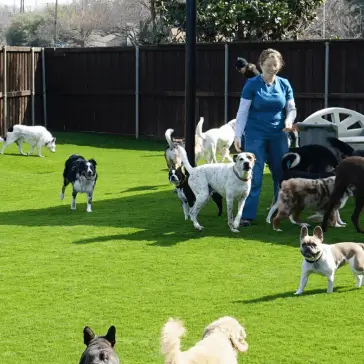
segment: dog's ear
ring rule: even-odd
[[[93,159],[89,159],[89,162],[95,166],[97,165],[96,161]]]
[[[238,155],[236,154],[234,154],[233,156],[233,160],[236,164],[236,160]]]
[[[54,137],[53,140],[53,142],[56,142],[56,137]]]
[[[230,340],[232,344],[236,349],[238,351],[242,353],[243,353],[247,352],[248,348],[248,344],[245,340],[246,334],[245,335],[245,330],[242,328],[241,327],[239,331],[232,334],[231,333]]]
[[[113,348],[116,342],[116,330],[115,326],[110,326],[110,327],[105,337],[110,343]]]
[[[317,226],[314,228],[313,235],[313,236],[317,237],[319,240],[323,241],[323,231],[321,227],[322,226]]]
[[[91,340],[95,338],[95,335],[91,328],[90,328],[87,326],[86,326],[83,331],[84,337],[84,343],[87,347],[88,346]]]
[[[301,240],[307,236],[308,234],[308,228],[305,226],[304,225],[301,229],[300,236],[300,240]]]
[[[253,163],[257,162],[256,161],[256,157],[254,153],[248,152],[247,151],[247,155],[251,157],[253,159]]]

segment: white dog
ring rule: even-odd
[[[307,283],[310,273],[317,273],[326,276],[328,281],[327,293],[333,292],[335,271],[348,262],[356,278],[356,287],[362,287],[364,271],[364,244],[360,243],[348,242],[338,243],[329,245],[323,243],[324,239],[323,232],[320,226],[316,226],[311,237],[306,226],[301,228],[300,239],[300,251],[304,258],[302,266],[302,272],[299,287],[295,294],[298,295],[302,293]]]
[[[197,230],[201,230],[204,228],[198,223],[197,219],[199,212],[209,199],[210,191],[209,187],[220,195],[226,198],[228,219],[228,224],[232,232],[239,232],[238,227],[239,227],[242,214],[246,199],[250,192],[251,186],[252,170],[256,159],[254,154],[242,152],[235,157],[236,162],[226,164],[222,163],[210,164],[206,164],[193,168],[190,164],[185,149],[178,145],[180,152],[183,165],[190,175],[188,183],[196,197],[195,203],[190,212],[190,218]],[[234,200],[238,200],[238,211],[234,220],[233,214]]]
[[[237,358],[238,352],[245,353],[248,351],[248,343],[245,341],[247,336],[245,330],[236,319],[227,316],[219,319],[208,325],[204,331],[202,339],[193,347],[181,353],[180,346],[181,342],[180,337],[185,333],[185,329],[181,321],[170,318],[164,326],[162,330],[161,339],[161,349],[162,353],[165,357],[165,364],[238,364]]]
[[[218,152],[222,155],[221,163],[227,158],[231,163],[233,160],[230,156],[230,148],[234,141],[235,131],[236,119],[233,119],[219,128],[215,128],[211,129],[206,132],[202,132],[202,128],[204,120],[202,116],[196,127],[196,134],[202,141],[202,153],[198,153],[198,161],[204,156],[208,164],[209,163],[217,163],[216,153]]]
[[[2,149],[0,153],[3,154],[7,146],[15,142],[18,146],[19,152],[23,155],[29,155],[33,153],[35,146],[38,150],[38,156],[44,157],[41,153],[42,146],[46,146],[51,152],[56,152],[56,140],[46,128],[42,126],[29,126],[17,124],[8,129],[7,135],[4,139],[4,144]],[[31,145],[31,149],[28,154],[23,152],[22,147],[23,142],[27,142]]]

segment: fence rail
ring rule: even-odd
[[[180,137],[184,134],[185,45],[171,44],[170,45],[114,48],[53,48],[3,47],[0,59],[0,112],[3,117],[0,126],[1,134],[9,126],[16,123],[37,124],[47,124],[48,128],[53,130],[106,132],[152,138],[163,139],[165,130],[171,126]],[[205,116],[205,128],[216,127],[235,117],[242,88],[245,80],[234,68],[236,57],[241,56],[256,64],[261,50],[270,47],[279,50],[284,57],[285,65],[281,74],[289,79],[293,87],[298,111],[298,120],[302,120],[312,113],[325,107],[338,106],[355,110],[364,114],[364,69],[361,64],[364,54],[364,40],[319,40],[314,41],[250,42],[222,44],[198,44],[196,50],[196,122],[199,116]]]

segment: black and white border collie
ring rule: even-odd
[[[63,200],[66,187],[70,183],[72,183],[73,189],[72,196],[71,209],[76,209],[76,199],[77,193],[87,193],[87,207],[86,211],[91,213],[92,209],[92,202],[93,194],[98,175],[96,171],[97,162],[93,159],[86,160],[86,159],[79,155],[74,154],[69,157],[65,164],[63,175],[64,180],[63,182],[62,191],[60,195],[61,200]]]
[[[194,205],[196,199],[194,194],[188,183],[188,179],[189,175],[187,171],[184,170],[184,167],[180,167],[176,169],[171,169],[168,174],[169,182],[175,186],[175,192],[180,200],[183,208],[185,220],[188,220],[190,208]],[[222,196],[214,191],[210,187],[210,195],[212,199],[216,204],[218,208],[218,216],[222,216]]]

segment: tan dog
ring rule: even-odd
[[[302,226],[308,226],[310,225],[299,221],[300,216],[304,209],[308,207],[314,209],[316,213],[323,214],[328,206],[335,182],[335,176],[317,179],[293,178],[282,182],[278,197],[276,204],[278,205],[278,212],[273,221],[273,229],[277,231],[281,231],[279,228],[280,219],[289,218],[292,223]],[[352,190],[348,187],[341,198],[339,208],[332,211],[330,218],[330,225],[337,227],[341,227],[347,225],[340,219],[339,209],[344,207],[349,197],[353,195]],[[270,213],[266,219],[270,221]]]
[[[299,289],[294,293],[297,295],[302,293],[308,281],[308,276],[312,273],[317,273],[326,276],[328,280],[328,284],[327,293],[333,292],[334,284],[334,278],[336,270],[347,263],[349,264],[356,278],[356,287],[362,287],[364,270],[364,244],[351,242],[346,242],[329,245],[323,243],[323,231],[319,225],[314,229],[312,237],[309,235],[307,227],[302,227],[300,237],[300,249],[304,258]]]
[[[165,364],[237,364],[237,354],[240,352],[245,353],[248,349],[248,344],[246,341],[246,334],[245,330],[236,319],[227,316],[218,319],[206,327],[203,334],[202,340],[198,342],[195,346],[182,353],[180,349],[180,337],[185,333],[185,329],[183,325],[180,321],[170,318],[164,326],[162,330],[161,341],[161,349],[162,353],[165,357]]]

